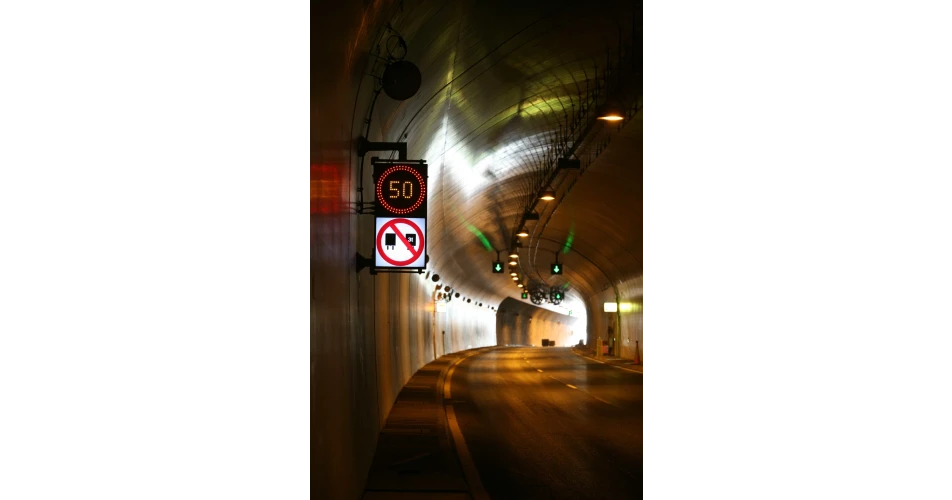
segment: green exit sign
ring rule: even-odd
[[[523,299],[527,299],[528,297],[528,293],[526,292],[522,292],[521,294],[521,298]]]
[[[563,270],[563,268],[562,264],[558,263],[553,263],[555,264],[551,264],[551,274],[554,275],[561,275]]]
[[[502,262],[498,261],[494,261],[493,263],[492,272],[495,273],[502,273],[503,271],[503,266]]]

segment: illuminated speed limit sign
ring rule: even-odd
[[[375,194],[375,215],[379,217],[405,217],[426,218],[427,180],[426,163],[422,161],[378,161],[373,162],[374,170]]]
[[[372,158],[375,202],[374,209],[375,218],[374,257],[372,272],[406,272],[411,271],[424,272],[426,261],[427,170],[426,162],[422,160],[381,160]]]

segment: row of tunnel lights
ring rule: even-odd
[[[597,119],[612,122],[616,122],[624,119],[623,113],[619,107],[617,105],[613,106],[608,106],[605,111],[599,115]],[[551,186],[547,186],[540,195],[539,199],[547,202],[555,199],[555,191]],[[516,235],[523,238],[529,236],[524,223],[516,234]]]
[[[514,266],[518,264],[517,260],[519,256],[514,248],[510,253],[510,263],[509,261],[510,269],[510,274],[512,277],[513,281],[516,281],[518,287],[525,289],[525,285],[524,281],[519,280],[518,272],[516,271]],[[526,233],[524,227],[523,230],[517,235],[521,237],[528,236],[527,231]],[[521,234],[525,232],[525,235]]]
[[[519,280],[518,272],[514,269],[518,264],[517,260],[519,256],[514,245],[509,255],[510,259],[510,274],[519,288],[525,289],[525,283]],[[453,297],[460,298],[460,293],[455,291],[455,296],[451,287],[446,286],[443,292],[438,293],[437,299],[449,301]],[[555,193],[552,187],[548,186],[539,197],[539,199],[547,202],[555,199]],[[616,121],[623,119],[617,111],[613,110],[597,118],[601,120]],[[520,238],[524,238],[530,236],[524,223],[516,234]],[[433,273],[432,279],[435,283],[440,280],[439,274]],[[472,299],[463,297],[467,303],[472,303]],[[435,290],[440,290],[444,286],[438,284]],[[476,306],[483,307],[484,303],[478,302]],[[495,307],[487,306],[492,310],[496,311]],[[430,272],[427,272],[427,276],[430,276]]]
[[[601,113],[597,119],[612,122],[616,122],[624,119],[621,109],[616,105],[611,105],[606,107],[605,111]],[[548,202],[555,199],[555,191],[551,186],[547,186],[539,196],[539,200]],[[510,266],[516,266],[518,255],[515,247],[519,244],[517,239],[514,243],[510,254],[511,261],[509,262]],[[524,238],[530,236],[524,222],[515,235],[520,238]],[[510,273],[514,281],[519,281],[517,272],[512,267]],[[524,288],[524,283],[518,283],[519,288]]]

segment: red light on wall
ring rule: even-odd
[[[343,183],[341,179],[340,171],[338,167],[326,165],[311,165],[311,172],[310,179],[311,185],[310,214],[329,214],[343,212]]]

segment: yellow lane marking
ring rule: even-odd
[[[453,405],[444,405],[447,419],[459,458],[464,471],[464,475],[470,488],[470,492],[475,500],[489,500],[490,498],[481,482],[478,472],[473,461],[458,423]],[[459,358],[453,365],[447,373],[444,385],[444,399],[451,399],[451,383],[452,375],[457,365],[469,357],[483,351],[481,351]]]
[[[447,374],[446,378],[446,382],[444,384],[444,399],[451,399],[451,391],[450,380],[455,370],[456,366],[455,363],[450,369]]]

